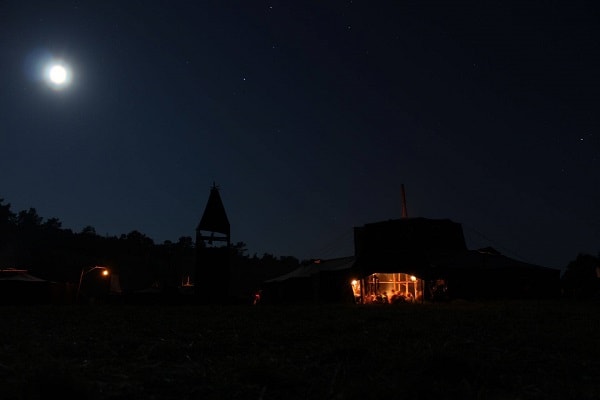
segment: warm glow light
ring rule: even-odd
[[[86,270],[85,268],[82,268],[80,275],[79,282],[77,289],[76,297],[76,301],[78,301],[84,276],[93,271],[97,269],[101,269],[102,270],[101,274],[103,277],[107,277],[110,273],[108,268],[103,266],[96,266],[98,265],[91,267]]]
[[[352,286],[356,286],[358,282],[356,281],[358,280],[352,280],[351,282]]]
[[[410,276],[410,280],[414,282],[418,279],[414,276]]]

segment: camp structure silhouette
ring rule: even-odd
[[[197,302],[205,304],[227,303],[230,298],[231,260],[231,247],[230,224],[220,194],[218,186],[213,182],[205,209],[201,219],[196,229],[196,253],[195,270],[196,280],[194,293]]]
[[[397,295],[412,303],[420,303],[426,300],[488,299],[554,298],[560,296],[560,270],[537,265],[507,257],[491,247],[473,250],[468,249],[461,224],[449,219],[434,219],[419,217],[408,217],[404,189],[402,185],[402,217],[354,227],[354,256],[323,260],[314,260],[312,264],[264,282],[263,295],[265,302],[282,303],[323,303],[334,302],[377,303],[390,303],[390,296]]]

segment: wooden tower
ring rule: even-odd
[[[230,224],[219,192],[219,188],[214,182],[203,214],[196,230],[196,274],[195,295],[198,302],[205,304],[227,303],[229,297],[231,266],[230,258],[231,253]]]

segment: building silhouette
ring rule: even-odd
[[[196,229],[196,249],[195,272],[196,279],[194,293],[196,301],[202,304],[216,304],[229,302],[230,296],[231,262],[231,249],[230,224],[220,194],[218,186],[213,182],[203,215]]]

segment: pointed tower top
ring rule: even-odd
[[[227,235],[230,235],[230,226],[226,212],[219,193],[219,188],[213,181],[213,185],[211,188],[210,195],[200,222],[197,227],[197,230],[201,230],[220,233]]]

